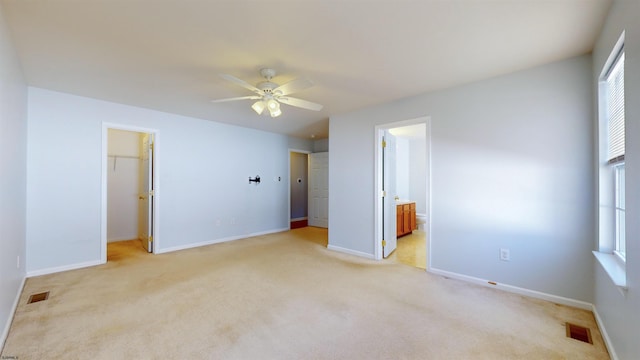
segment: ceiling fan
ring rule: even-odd
[[[280,107],[280,103],[309,110],[318,111],[322,109],[322,105],[301,99],[287,96],[292,93],[298,92],[313,86],[312,82],[303,78],[299,78],[286,83],[282,85],[278,85],[270,80],[276,75],[275,70],[268,68],[262,68],[259,73],[267,80],[260,82],[255,87],[242,80],[231,75],[225,74],[219,75],[224,79],[243,87],[255,93],[256,95],[213,100],[214,103],[240,100],[257,100],[251,107],[259,116],[267,108],[271,117],[276,117],[282,114]]]

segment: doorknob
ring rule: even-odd
[[[141,196],[143,195],[139,196],[139,200],[143,200],[146,199],[146,196]]]

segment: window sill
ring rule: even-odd
[[[615,285],[624,290],[627,290],[626,271],[626,267],[624,263],[613,254],[599,252],[597,251],[592,251],[595,257],[614,283]]]

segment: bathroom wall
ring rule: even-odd
[[[418,139],[411,139],[409,142],[409,186],[409,198],[416,201],[416,212],[419,214],[426,214],[427,207],[427,203],[426,199],[427,195],[427,185],[426,148],[427,144],[425,138],[420,138]]]
[[[398,137],[396,139],[396,161],[395,165],[396,171],[396,193],[399,198],[403,200],[416,200],[410,196],[410,167],[414,165],[410,163],[410,143],[409,139]]]
[[[417,214],[426,214],[427,201],[426,199],[427,193],[426,144],[426,123],[417,124],[390,129],[390,132],[396,136],[396,170],[397,174],[396,181],[397,193],[400,198],[415,201]]]

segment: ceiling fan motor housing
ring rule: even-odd
[[[260,74],[269,81],[270,80],[276,75],[276,71],[274,69],[268,68],[264,68],[260,70]]]
[[[273,93],[273,90],[277,88],[279,85],[275,83],[269,81],[266,81],[258,83],[256,87],[264,93],[269,94]]]

